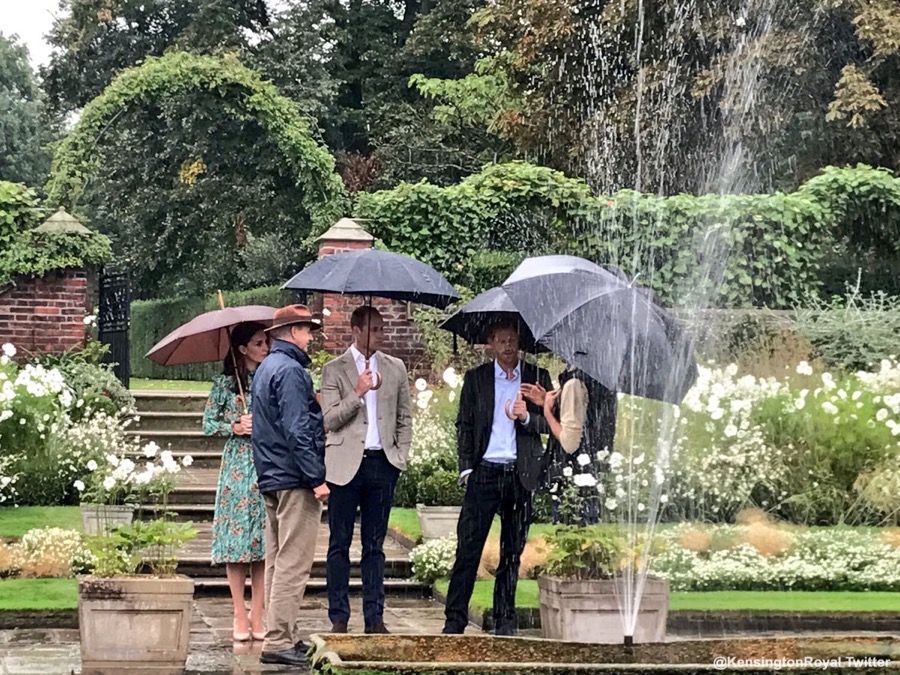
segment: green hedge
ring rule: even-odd
[[[131,376],[138,378],[195,380],[210,380],[221,371],[221,363],[214,363],[179,366],[161,366],[150,361],[145,355],[156,343],[177,327],[204,312],[219,308],[215,295],[203,298],[194,297],[165,300],[135,301],[132,305],[131,346]],[[254,304],[278,307],[291,303],[291,292],[272,286],[237,292],[224,292],[225,304],[229,307]]]
[[[355,213],[390,250],[411,255],[434,266],[452,281],[478,292],[493,284],[522,256],[552,253],[571,253],[620,267],[628,273],[641,272],[640,283],[652,287],[668,304],[729,308],[768,307],[785,309],[804,305],[808,296],[842,283],[847,273],[828,274],[835,250],[841,258],[875,259],[879,271],[891,268],[887,261],[900,259],[900,179],[888,171],[862,165],[851,168],[829,167],[792,193],[660,196],[624,190],[610,196],[594,195],[586,183],[550,169],[521,162],[490,165],[455,185],[441,188],[424,181],[374,193],[358,193]]]

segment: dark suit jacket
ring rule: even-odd
[[[466,371],[461,395],[457,423],[458,454],[460,472],[476,468],[483,458],[489,444],[494,414],[494,361]],[[543,468],[545,451],[540,434],[549,432],[542,410],[529,402],[527,406],[531,417],[527,425],[516,420],[517,468],[522,485],[529,490],[535,490],[538,486]],[[538,383],[548,390],[553,387],[548,372],[531,364],[522,363],[522,382],[531,384]]]

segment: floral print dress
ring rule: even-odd
[[[263,498],[258,488],[250,438],[232,434],[231,424],[239,422],[242,411],[235,389],[234,377],[219,375],[214,380],[204,413],[203,430],[205,434],[226,437],[217,487],[212,537],[212,563],[248,563],[265,560],[265,510]],[[250,392],[248,386],[246,392],[248,409]]]

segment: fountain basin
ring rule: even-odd
[[[710,673],[719,672],[768,673],[774,670],[815,673],[842,671],[884,673],[886,669],[900,672],[900,635],[822,636],[711,639],[641,644],[632,647],[526,638],[499,638],[475,635],[382,635],[326,634],[311,636],[314,668],[333,673],[364,671],[370,673],[426,673],[448,675],[505,673],[569,675],[575,673],[598,672]]]

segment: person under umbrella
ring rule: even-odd
[[[468,622],[468,609],[483,549],[495,515],[499,513],[501,524],[501,555],[495,579],[493,607],[495,634],[509,636],[517,633],[515,597],[520,561],[531,519],[533,491],[538,487],[544,460],[544,448],[540,434],[548,432],[540,407],[524,400],[522,389],[526,384],[538,384],[544,392],[551,387],[548,371],[521,360],[518,322],[502,319],[487,331],[488,344],[496,358],[492,362],[469,370],[465,375],[459,403],[457,445],[461,483],[466,487],[462,509],[457,527],[458,543],[448,591],[443,632],[447,634],[462,634]]]
[[[265,507],[258,486],[251,445],[252,415],[246,413],[251,403],[250,394],[253,375],[268,353],[268,341],[263,323],[245,322],[237,325],[230,332],[231,352],[224,358],[223,373],[214,379],[203,417],[203,430],[206,435],[226,437],[217,484],[212,535],[212,564],[224,564],[233,603],[233,637],[236,642],[264,638],[265,562]],[[245,584],[248,573],[251,579],[251,611],[249,616],[245,604]]]
[[[327,564],[329,614],[333,632],[347,632],[350,617],[349,592],[350,554],[356,510],[360,508],[360,534],[362,550],[363,613],[366,633],[388,633],[383,621],[384,599],[384,558],[383,545],[395,487],[401,470],[405,470],[411,442],[409,382],[406,367],[401,361],[377,349],[385,325],[379,311],[371,306],[371,297],[418,303],[443,308],[460,297],[454,288],[433,268],[412,258],[375,249],[365,249],[326,256],[295,275],[283,288],[302,291],[361,295],[369,299],[369,304],[356,309],[351,319],[352,344],[345,353],[324,366],[322,374],[322,402],[327,430],[326,452],[327,484],[332,494],[328,514],[330,532]]]

